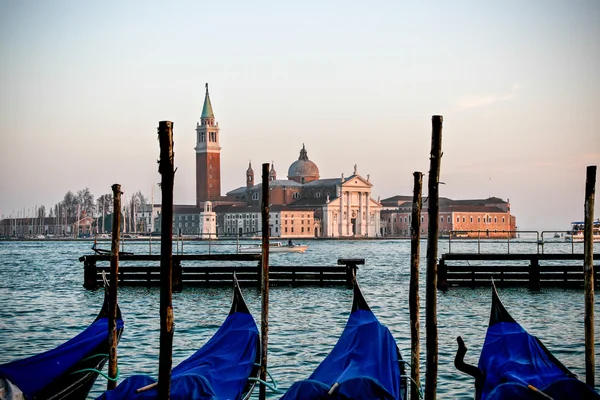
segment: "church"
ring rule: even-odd
[[[333,237],[374,237],[380,235],[380,214],[382,207],[380,203],[371,198],[372,185],[369,181],[369,175],[365,178],[358,174],[356,164],[351,175],[321,179],[318,166],[309,159],[307,150],[303,143],[298,159],[292,162],[287,172],[287,179],[278,179],[274,164],[271,164],[269,176],[270,200],[270,236],[284,238]],[[227,192],[225,196],[221,196],[220,147],[220,129],[214,114],[207,85],[202,113],[196,128],[196,206],[174,206],[174,228],[176,233],[178,228],[185,234],[201,234],[204,238],[207,232],[214,232],[219,236],[260,236],[262,231],[261,220],[262,183],[255,181],[254,171],[250,162],[245,173],[245,185]]]

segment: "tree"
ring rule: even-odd
[[[94,196],[86,186],[86,188],[78,191],[77,194],[77,202],[80,207],[80,213],[78,218],[80,218],[84,211],[86,216],[94,216]]]
[[[76,217],[77,211],[77,197],[69,190],[65,195],[63,200],[62,202],[62,206],[64,209],[65,214],[68,218],[72,218]]]

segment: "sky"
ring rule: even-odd
[[[195,204],[195,128],[203,108],[204,86],[208,81],[213,110],[220,127],[222,193],[244,185],[249,160],[258,172],[262,163],[272,162],[281,179],[305,143],[309,158],[318,165],[322,179],[350,175],[356,163],[359,175],[371,177],[373,199],[413,194],[413,171],[423,171],[426,193],[433,114],[443,116],[440,196],[456,199],[498,197],[509,200],[520,230],[567,230],[571,221],[584,220],[586,167],[600,162],[600,2],[596,0],[416,1],[309,1],[295,2],[267,1],[126,1],[0,0],[0,213],[6,217],[42,204],[49,208],[61,201],[66,193],[88,187],[96,197],[111,192],[111,184],[120,183],[126,198],[138,190],[160,202],[157,127],[161,120],[174,121],[175,179],[175,204]]]

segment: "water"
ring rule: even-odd
[[[0,241],[0,363],[32,355],[57,346],[83,329],[93,320],[102,305],[102,290],[91,292],[83,288],[83,265],[77,260],[79,256],[90,253],[91,241],[54,242],[46,241]],[[269,329],[269,370],[283,390],[295,381],[306,378],[328,353],[343,330],[352,302],[352,291],[345,288],[301,288],[273,287],[270,292]],[[311,241],[305,254],[271,254],[272,265],[335,265],[338,258],[366,258],[366,264],[360,267],[357,275],[366,299],[381,322],[390,328],[405,359],[410,359],[410,333],[408,303],[410,254],[410,242],[403,240],[382,240],[378,241]],[[499,289],[502,299],[509,312],[530,332],[536,334],[567,367],[584,379],[584,295],[582,290],[548,289],[532,292],[525,288]],[[451,288],[447,293],[438,292],[438,317],[439,351],[438,398],[473,399],[473,379],[457,371],[453,365],[457,336],[461,334],[469,349],[465,360],[476,365],[487,326],[490,304],[490,289]],[[159,288],[123,288],[119,292],[119,300],[125,323],[125,329],[118,350],[121,378],[141,373],[157,377],[160,322],[159,315]],[[224,320],[229,310],[232,292],[231,288],[185,288],[183,292],[173,294],[175,321],[173,361],[175,366],[208,340]],[[507,252],[508,244],[504,241],[452,241],[451,252]],[[421,241],[421,378],[425,378],[425,299],[426,241]],[[244,288],[244,294],[251,312],[260,324],[260,298],[258,289]],[[545,244],[545,252],[582,252],[582,245],[557,242]],[[510,242],[510,253],[538,251],[535,241]],[[187,253],[208,253],[208,242],[186,242],[183,251]],[[235,242],[212,242],[211,252],[235,252]],[[148,243],[127,242],[124,250],[139,253],[148,253]],[[100,377],[89,396],[95,399],[103,390],[107,383]],[[439,255],[448,251],[448,240],[440,240]],[[268,399],[278,399],[280,395],[268,393]],[[158,242],[153,242],[153,253],[159,250]],[[100,247],[108,248],[111,242],[103,242]]]

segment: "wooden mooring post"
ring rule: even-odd
[[[409,294],[410,326],[411,330],[411,377],[414,383],[411,386],[411,399],[418,399],[420,395],[420,316],[419,309],[420,305],[419,294],[419,268],[420,246],[420,218],[422,203],[422,172],[414,172],[414,187],[412,207],[411,234],[411,268]]]
[[[170,399],[170,393],[172,358],[173,328],[172,285],[172,267],[173,211],[174,162],[173,139],[173,123],[169,121],[159,121],[158,136],[160,147],[159,171],[161,175],[162,207],[162,219],[161,240],[161,250],[160,273],[161,278],[160,299],[160,340],[158,386],[158,399]]]
[[[260,378],[263,382],[267,382],[268,346],[268,326],[269,304],[269,242],[270,238],[269,215],[269,205],[270,201],[269,190],[269,173],[270,169],[268,163],[262,163],[262,194],[261,211],[262,233],[261,285],[261,359]],[[261,383],[259,389],[259,400],[266,400],[266,386]]]
[[[111,390],[117,387],[118,362],[117,355],[117,345],[118,339],[116,323],[117,319],[118,289],[119,253],[120,228],[121,220],[121,187],[118,183],[112,186],[114,206],[113,207],[113,222],[112,231],[110,273],[108,292],[109,293],[108,314],[109,362],[108,371],[107,390]]]
[[[585,357],[586,383],[593,388],[595,387],[595,371],[594,318],[594,272],[593,249],[593,233],[594,211],[596,176],[597,166],[588,166],[586,173],[585,200],[584,239],[584,276],[585,298]]]
[[[436,115],[432,117],[432,136],[430,158],[430,167],[428,179],[428,229],[427,252],[426,297],[426,373],[425,400],[436,400],[438,365],[438,341],[437,318],[437,247],[439,232],[439,179],[442,151],[442,116]]]

